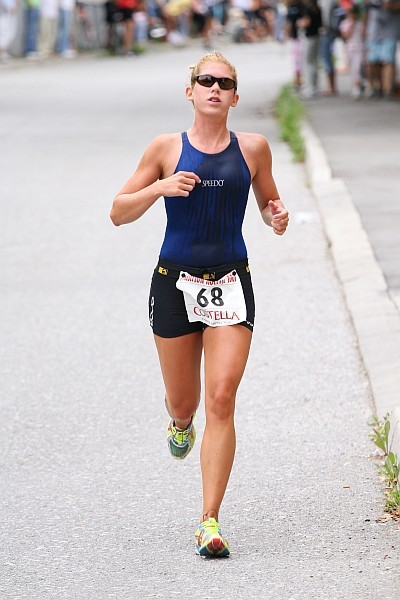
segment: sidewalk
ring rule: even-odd
[[[390,102],[363,99],[356,101],[349,96],[349,76],[340,75],[338,79],[339,96],[331,98],[320,98],[307,103],[308,121],[304,131],[307,146],[309,179],[320,206],[338,275],[342,283],[348,307],[355,327],[362,356],[370,381],[377,413],[381,417],[388,412],[392,412],[393,449],[399,454],[400,448],[400,271],[399,265],[400,249],[400,205],[399,201],[400,181],[400,102]]]

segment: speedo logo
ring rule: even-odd
[[[202,180],[202,187],[222,187],[224,184],[224,180]]]

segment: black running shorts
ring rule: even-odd
[[[246,320],[239,323],[253,332],[255,313],[255,304],[250,271],[247,260],[236,262],[215,267],[197,268],[174,264],[160,258],[159,262],[153,273],[149,297],[149,320],[154,334],[166,338],[172,338],[204,330],[208,325],[201,322],[189,322],[186,310],[183,292],[175,287],[181,271],[185,271],[191,275],[205,279],[211,279],[218,280],[231,271],[236,270],[240,278],[245,300],[247,313]]]

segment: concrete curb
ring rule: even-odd
[[[400,457],[400,314],[397,306],[391,296],[381,269],[375,258],[371,244],[344,181],[333,177],[324,149],[309,123],[303,123],[302,133],[306,148],[306,169],[311,188],[319,204],[324,226],[339,279],[342,285],[348,309],[352,318],[359,345],[360,352],[369,378],[377,416],[381,419],[386,413],[390,413],[392,450]]]

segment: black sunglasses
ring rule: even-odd
[[[236,91],[237,86],[237,82],[231,78],[223,77],[216,77],[206,74],[198,75],[193,78],[198,84],[204,87],[211,88],[217,81],[220,89],[224,90],[228,90],[235,89]]]

